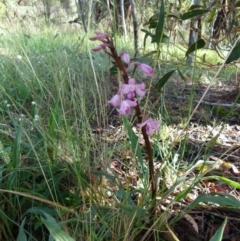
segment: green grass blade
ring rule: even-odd
[[[209,180],[213,179],[218,180],[225,183],[226,184],[234,188],[240,189],[240,183],[238,182],[236,182],[225,177],[217,176],[210,176],[202,178],[202,180]]]
[[[27,241],[27,237],[25,233],[24,228],[26,217],[25,217],[22,222],[20,227],[17,239],[17,241]]]
[[[22,129],[21,123],[18,127],[18,128],[15,138],[13,145],[12,154],[12,164],[13,168],[17,168],[19,163],[20,151],[21,145]]]
[[[126,131],[131,143],[131,149],[133,153],[137,155],[138,161],[142,170],[142,172],[144,176],[147,175],[146,169],[146,165],[144,164],[142,154],[138,140],[137,136],[135,134],[132,129],[130,124],[126,116],[123,116],[123,121],[125,128]]]
[[[198,196],[188,207],[184,209],[185,213],[189,212],[191,210],[199,204],[199,203],[208,202],[214,203],[219,205],[222,206],[226,207],[226,206],[235,208],[240,209],[240,201],[235,198],[231,195],[227,194],[222,194],[212,193],[210,194],[203,194]]]
[[[211,241],[222,241],[223,233],[227,222],[227,218],[226,217],[222,225],[221,226],[212,237],[210,240]]]
[[[57,224],[45,219],[46,218],[41,217],[41,220],[49,231],[52,236],[53,237],[55,241],[74,241],[74,239],[68,234],[61,229],[58,224]]]

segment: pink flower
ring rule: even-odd
[[[136,82],[134,78],[130,78],[128,84],[122,83],[121,86],[121,91],[123,94],[127,94],[128,98],[131,99],[135,97],[135,92],[138,96],[143,97],[145,94],[145,85],[144,83],[138,84],[136,84]]]
[[[120,56],[121,56],[125,64],[126,63],[128,66],[130,62],[130,57],[128,53],[129,52],[123,51]]]
[[[134,62],[136,63],[132,63],[138,66],[143,72],[144,73],[148,76],[150,76],[150,78],[153,74],[153,68],[143,63],[138,62]]]
[[[121,105],[119,110],[118,108],[118,112],[122,115],[127,115],[131,114],[131,108],[136,106],[137,105],[136,100],[137,102],[136,98],[134,101],[126,99],[127,100],[122,100]]]
[[[96,31],[95,34],[97,35],[92,37],[89,39],[93,41],[99,40],[100,41],[107,40],[109,37],[107,34]]]
[[[91,49],[94,51],[95,52],[102,50],[106,50],[106,44],[101,44]]]
[[[120,106],[123,98],[122,94],[118,93],[117,94],[113,96],[111,100],[107,102],[109,103],[113,106],[115,107]]]
[[[161,123],[161,121],[160,120],[156,121],[155,122],[152,118],[148,118],[146,121],[140,124],[137,124],[138,127],[141,128],[145,126],[146,130],[146,132],[149,136],[150,135],[154,132],[152,131],[157,131],[159,130],[159,126]]]

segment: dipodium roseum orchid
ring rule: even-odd
[[[120,109],[117,109],[120,114],[123,115],[130,115],[132,110],[132,107],[135,107],[137,105],[137,101],[136,99],[132,100],[124,99],[126,100],[122,100],[120,107]]]
[[[145,83],[138,84],[134,78],[130,78],[128,72],[133,65],[138,67],[144,74],[151,77],[153,74],[153,68],[143,63],[137,62],[132,63],[129,55],[125,50],[119,55],[116,50],[112,37],[104,33],[99,32],[95,32],[96,35],[89,40],[95,41],[97,40],[103,43],[93,48],[93,51],[98,51],[102,50],[112,58],[114,64],[119,70],[121,74],[123,81],[120,86],[120,90],[108,102],[115,107],[118,107],[117,110],[121,115],[130,115],[134,108],[138,123],[137,125],[141,130],[144,139],[148,157],[149,169],[149,181],[151,186],[152,198],[152,207],[150,211],[150,217],[154,217],[156,210],[156,197],[157,191],[154,171],[154,167],[151,144],[149,138],[153,131],[158,131],[161,121],[155,121],[149,117],[143,121],[143,116],[136,96],[143,97],[145,94]],[[152,226],[154,223],[154,219],[152,219]]]
[[[123,51],[120,55],[122,58],[125,64],[129,65],[130,63],[130,55],[127,53],[129,52]]]
[[[106,46],[107,48],[106,44],[99,44],[101,45],[97,45],[97,46],[91,49],[95,52],[102,50],[106,50]]]
[[[107,40],[109,37],[110,36],[106,34],[98,31],[95,32],[96,35],[90,38],[90,40],[94,41],[99,40],[100,41]]]
[[[121,105],[121,102],[123,98],[122,94],[120,92],[118,93],[112,97],[112,99],[108,101],[108,103],[115,107],[117,107]]]
[[[144,74],[150,77],[153,75],[153,68],[149,66],[146,64],[138,62],[134,62],[133,64],[137,66],[137,67],[141,69]]]
[[[140,124],[137,124],[138,127],[141,128],[145,126],[147,134],[150,135],[154,132],[152,131],[157,131],[159,130],[159,126],[161,123],[161,121],[157,120],[159,121],[155,121],[151,118],[148,118],[146,121]]]
[[[145,94],[145,85],[144,83],[138,84],[136,84],[136,80],[134,78],[130,78],[128,82],[128,84],[122,83],[121,86],[121,91],[123,94],[127,94],[128,99],[131,99],[135,97],[135,92],[138,96],[143,97]]]

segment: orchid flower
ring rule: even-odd
[[[146,64],[138,62],[134,62],[133,64],[132,62],[132,65],[136,65],[137,67],[141,69],[144,74],[151,77],[153,74],[153,68]]]
[[[98,45],[95,47],[91,49],[95,52],[102,50],[106,50],[106,44],[101,44],[99,45]]]
[[[155,122],[152,118],[148,118],[146,121],[140,124],[138,124],[136,125],[140,128],[143,128],[145,125],[146,131],[146,132],[149,136],[150,135],[154,132],[152,131],[157,131],[159,130],[159,126],[161,123],[161,121],[160,120],[156,121]]]
[[[121,91],[123,94],[127,94],[129,99],[131,99],[135,97],[135,92],[138,96],[143,97],[145,94],[145,85],[144,83],[138,84],[136,84],[136,80],[134,78],[130,78],[128,82],[128,84],[122,83],[121,86]]]
[[[121,105],[121,102],[123,98],[122,94],[119,92],[115,95],[114,95],[110,101],[107,102],[110,103],[112,106],[117,107]]]
[[[137,105],[137,101],[136,99],[132,101],[133,100],[124,99],[126,100],[122,100],[121,105],[119,110],[118,108],[118,112],[122,115],[127,115],[131,114],[132,107],[135,107]]]
[[[90,38],[90,40],[95,41],[97,40],[102,41],[107,40],[109,37],[107,34],[96,31],[95,33],[96,35]]]
[[[120,55],[122,58],[125,64],[129,65],[130,63],[130,57],[128,53],[129,52],[123,51]]]

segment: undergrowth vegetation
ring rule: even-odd
[[[109,70],[112,65],[111,59],[102,52],[92,54],[93,43],[83,34],[55,31],[50,27],[40,31],[33,31],[29,35],[11,26],[0,39],[1,50],[0,63],[0,113],[1,117],[0,130],[0,240],[34,241],[39,240],[92,240],[148,240],[151,233],[151,240],[178,240],[171,228],[200,203],[216,203],[221,206],[239,207],[239,201],[231,195],[219,196],[204,191],[206,180],[215,179],[220,180],[234,188],[239,188],[239,183],[216,174],[209,176],[209,172],[216,169],[226,170],[232,166],[226,162],[218,162],[218,168],[209,160],[209,156],[221,133],[221,127],[227,123],[226,115],[214,124],[220,128],[210,128],[210,133],[203,136],[207,141],[195,144],[189,142],[187,138],[195,133],[190,133],[188,127],[196,125],[191,120],[196,103],[194,101],[194,91],[199,82],[194,79],[211,81],[221,66],[214,68],[194,66],[193,67],[176,65],[181,58],[182,64],[185,52],[169,45],[162,54],[162,63],[153,58],[138,58],[147,62],[155,67],[155,75],[151,78],[146,77],[137,72],[137,77],[151,89],[141,102],[144,107],[144,111],[154,117],[162,119],[161,129],[151,137],[152,149],[157,187],[156,204],[156,214],[152,223],[149,211],[153,204],[150,188],[146,149],[139,131],[134,127],[135,119],[130,116],[128,121],[133,125],[132,132],[125,130],[117,112],[106,103],[116,91],[121,80],[120,74],[110,75]],[[179,93],[177,88],[184,88],[192,82],[189,96],[182,106],[176,106],[167,100],[167,93]],[[202,118],[206,125],[213,125],[211,108],[201,106],[198,120]],[[179,68],[164,88],[154,89],[160,78],[169,71]],[[114,41],[119,51],[129,50],[129,44],[115,36]],[[209,63],[214,64],[220,60],[216,57],[206,58]],[[235,75],[234,70],[223,70],[226,76]],[[178,80],[184,81],[184,86],[178,84]],[[198,56],[201,60],[203,55],[201,51]]]

